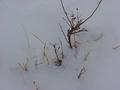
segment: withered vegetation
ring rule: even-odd
[[[60,0],[63,11],[65,15],[65,19],[63,16],[63,19],[69,27],[68,31],[67,29],[67,34],[65,34],[61,25],[60,23],[59,25],[61,30],[63,34],[65,39],[69,45],[70,48],[73,48],[74,45],[72,45],[72,40],[71,39],[72,35],[76,35],[74,34],[85,31],[87,31],[85,32],[89,31],[84,28],[81,28],[81,24],[82,25],[92,17],[97,10],[100,5],[102,1],[103,0],[100,0],[97,6],[90,16],[89,16],[85,19],[84,20],[79,17],[78,14],[77,12],[77,14],[76,16],[74,13],[70,16],[69,17],[68,13],[65,8],[62,0]],[[77,7],[76,10],[78,12],[78,9]]]

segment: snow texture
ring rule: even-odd
[[[120,70],[119,72],[120,64],[120,33],[120,24],[119,26],[120,17],[119,19],[120,13],[119,11],[120,5],[119,6],[120,0],[103,0],[99,8],[91,19],[82,26],[83,27],[87,28],[88,32],[83,32],[78,35],[80,35],[78,40],[79,44],[78,48],[69,49],[67,44],[60,30],[58,23],[61,23],[62,27],[66,31],[68,27],[64,22],[62,18],[64,14],[60,4],[60,0],[0,0],[0,90],[120,90]],[[40,39],[49,44],[49,42],[56,43],[58,42],[58,38],[59,36],[63,43],[63,48],[65,57],[63,60],[62,66],[58,67],[52,64],[48,65],[45,63],[42,57],[43,51],[43,45],[39,40],[35,38],[32,34],[37,35]],[[96,6],[99,0],[63,0],[65,6],[68,12],[70,13],[76,9],[74,8],[79,8],[79,14],[81,18],[85,18],[90,15]],[[23,71],[19,64],[26,64],[26,57],[28,60],[28,72]],[[80,71],[85,66],[85,72],[81,75],[80,79],[77,78]],[[41,63],[35,69],[35,65],[34,67],[35,62]]]

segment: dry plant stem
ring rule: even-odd
[[[67,20],[63,17],[63,19],[67,24],[67,25],[71,27]]]
[[[61,49],[62,53],[61,51],[62,58],[63,60],[64,56],[63,49],[62,42],[59,37],[59,41],[61,46]]]
[[[55,62],[57,66],[61,66],[62,62],[62,60],[60,60],[57,52],[56,44],[53,44],[54,51],[57,59],[57,61]]]
[[[83,67],[80,71],[79,76],[78,74],[78,79],[80,79],[80,78],[85,71],[86,71],[85,67]]]
[[[39,38],[39,37],[32,33],[33,36],[37,39],[44,45],[46,44]]]
[[[81,23],[79,24],[81,25],[91,18],[97,10],[99,7],[102,1],[103,0],[100,0],[97,6],[90,16],[87,18]]]
[[[71,37],[72,34],[71,33],[69,29],[67,33],[68,41],[70,48],[72,48]]]
[[[67,11],[66,11],[64,6],[62,0],[60,0],[63,11],[66,17],[66,18],[67,19],[63,18],[65,21],[69,26],[69,28],[67,32],[67,39],[66,36],[63,31],[61,25],[60,26],[61,29],[64,35],[64,36],[70,47],[71,48],[72,48],[71,37],[72,34],[78,33],[84,31],[88,31],[84,29],[82,29],[79,27],[83,24],[92,17],[97,10],[100,5],[102,1],[103,0],[100,0],[97,6],[90,16],[89,15],[87,19],[86,17],[86,19],[82,21],[82,19],[79,19],[78,14],[76,15],[78,16],[74,16],[74,14],[70,17],[72,18],[69,17]],[[79,10],[77,9],[76,9],[77,11]],[[75,20],[76,22],[77,23],[74,22]],[[77,22],[76,20],[77,17]]]
[[[72,24],[66,11],[63,4],[62,0],[60,0],[61,2],[62,7],[67,19],[71,26],[72,28]]]
[[[25,33],[26,38],[28,46],[29,49],[30,47],[30,43],[29,36],[26,29],[25,28],[23,24],[21,24],[22,27]]]
[[[55,53],[55,54],[57,58],[58,61],[59,59],[57,52],[56,45],[56,44],[53,45]]]
[[[25,63],[20,64],[22,63],[18,63],[22,70],[26,72],[28,71],[28,58],[26,58],[27,62]]]
[[[69,44],[69,43],[65,34],[62,28],[61,24],[59,24],[61,30],[67,43]]]

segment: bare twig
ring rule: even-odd
[[[64,57],[63,49],[62,42],[59,37],[59,41],[61,46],[61,50],[62,60]]]
[[[46,44],[36,35],[32,33],[33,36],[37,39],[44,45]]]
[[[79,18],[78,11],[80,9],[76,8],[77,14],[77,19],[79,22]]]
[[[60,0],[62,7],[67,19],[69,22],[72,28],[72,24],[67,13],[63,4],[62,0]]]
[[[21,24],[22,27],[25,33],[25,34],[27,40],[28,46],[29,49],[30,47],[30,43],[29,36],[26,29],[25,28],[23,24]]]
[[[82,25],[84,23],[92,17],[99,7],[102,1],[103,0],[100,0],[97,6],[90,16],[89,16],[82,22],[79,24]]]
[[[67,24],[67,25],[71,27],[67,20],[63,17],[63,19]]]
[[[61,24],[59,24],[61,30],[63,34],[65,39],[67,42],[68,43],[67,37],[66,36],[62,28]]]
[[[57,44],[53,44],[54,49],[57,59],[58,61],[59,59],[57,52],[56,45]]]
[[[56,45],[56,43],[54,44],[51,43],[52,47],[53,45],[55,55],[57,60],[54,62],[56,66],[61,66],[62,64],[62,60],[59,58],[58,51],[60,47],[57,48]]]
[[[86,70],[84,66],[80,71],[79,75],[78,76],[78,80]]]

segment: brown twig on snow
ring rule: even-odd
[[[71,17],[68,16],[67,10],[66,12],[63,2],[61,1],[63,0],[60,0],[63,11],[66,17],[66,18],[67,19],[63,18],[65,21],[69,26],[69,28],[67,32],[67,38],[65,34],[66,33],[64,33],[62,28],[60,24],[59,25],[62,31],[64,36],[70,47],[71,49],[73,47],[71,41],[71,35],[77,33],[85,31],[87,31],[87,30],[83,28],[82,29],[79,27],[92,17],[97,10],[100,5],[102,1],[103,0],[100,0],[97,6],[90,16],[89,15],[87,19],[86,17],[86,19],[82,21],[82,19],[79,19],[78,15],[77,13],[77,17],[76,15],[75,17],[73,13]],[[78,7],[76,10],[78,11]],[[76,19],[77,19],[77,20],[76,21]]]
[[[103,0],[100,0],[97,6],[90,16],[87,17],[89,18],[87,18],[82,22],[81,22],[80,26],[81,25],[91,18],[97,10],[99,7],[102,1]]]
[[[57,59],[57,61],[55,61],[56,66],[61,66],[62,65],[62,61],[63,60],[59,59],[58,52],[57,50],[61,47],[58,47],[57,49],[56,44],[53,44],[54,51]]]
[[[60,59],[59,51],[61,48],[62,47],[58,45],[58,47],[56,43],[54,44],[53,45],[50,41],[50,43],[52,46],[53,47],[56,58],[56,61],[54,62],[56,66],[61,66],[62,64],[62,59],[64,58]],[[62,57],[63,57],[63,56],[62,55]]]
[[[62,0],[60,0],[62,7],[67,19],[71,26],[72,26],[72,24],[67,13],[63,4]]]

